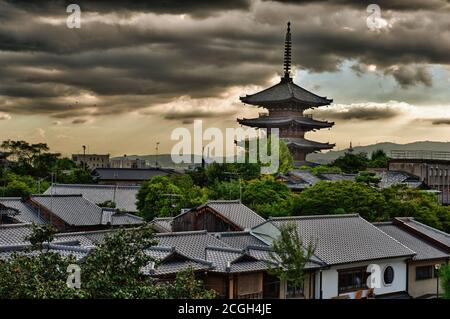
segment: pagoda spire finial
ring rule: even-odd
[[[287,30],[285,39],[285,43],[284,62],[284,78],[286,79],[290,79],[291,61],[291,41],[290,24],[290,20],[287,24]]]

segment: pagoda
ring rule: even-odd
[[[268,113],[260,114],[258,118],[246,119],[237,119],[239,124],[256,128],[278,128],[280,137],[287,145],[294,159],[296,165],[298,166],[306,163],[306,155],[310,153],[326,149],[332,149],[336,144],[323,143],[312,141],[305,138],[305,133],[311,131],[326,128],[331,128],[335,122],[319,121],[313,119],[311,115],[304,114],[305,110],[312,108],[329,105],[334,100],[319,96],[295,84],[291,76],[291,41],[290,22],[288,22],[285,41],[284,64],[284,75],[279,83],[260,92],[240,98],[243,103],[257,106],[268,109]]]

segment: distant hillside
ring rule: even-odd
[[[365,146],[355,146],[353,151],[357,153],[361,152],[365,152],[370,155],[373,151],[380,149],[384,150],[389,156],[391,150],[414,150],[437,151],[446,151],[450,152],[450,142],[420,141],[422,142],[416,142],[405,144],[399,144],[387,142],[374,144]],[[160,166],[166,168],[186,168],[191,164],[177,164],[173,163],[170,154],[162,154],[158,155],[130,155],[126,157],[129,159],[139,158],[147,161],[148,165],[154,166],[157,159]],[[307,159],[312,162],[324,164],[328,163],[343,155],[346,150],[342,150],[340,151],[332,151],[325,153],[316,153],[308,155]],[[113,159],[120,159],[124,157],[116,157]],[[200,156],[196,155],[196,159],[200,159]]]
[[[413,150],[436,151],[445,151],[450,152],[450,142],[443,142],[423,141],[404,144],[399,144],[387,142],[374,144],[365,146],[359,146],[353,147],[355,153],[365,152],[370,155],[374,151],[380,149],[384,150],[389,157],[391,150],[402,150],[409,151]],[[307,160],[314,162],[323,164],[328,163],[336,159],[341,156],[343,156],[346,151],[345,149],[340,151],[332,151],[325,153],[316,153],[308,155]]]

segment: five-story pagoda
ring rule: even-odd
[[[322,143],[305,139],[305,133],[319,129],[332,127],[335,123],[315,120],[311,116],[303,113],[306,109],[329,105],[333,100],[321,97],[302,88],[294,83],[290,75],[291,67],[291,41],[290,24],[288,21],[288,25],[285,42],[284,63],[284,76],[278,84],[257,93],[239,98],[244,103],[254,105],[268,109],[268,114],[260,114],[259,118],[247,119],[237,119],[238,123],[242,125],[258,128],[279,128],[280,138],[282,138],[287,145],[292,155],[297,166],[305,163],[307,154],[325,149],[332,149],[336,144]]]

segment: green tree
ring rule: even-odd
[[[338,158],[329,165],[339,167],[343,172],[348,173],[357,173],[360,171],[367,169],[369,160],[366,153],[356,153],[358,154],[350,153],[346,153],[345,155]]]
[[[142,269],[154,260],[146,254],[145,250],[156,243],[150,226],[144,225],[133,229],[121,229],[109,235],[79,263],[81,270],[81,289],[69,288],[66,283],[67,277],[67,266],[77,263],[73,256],[66,257],[51,251],[39,249],[54,236],[50,230],[42,227],[34,227],[30,238],[35,244],[31,250],[13,254],[7,259],[0,259],[0,299],[11,298],[126,298],[213,298],[215,293],[205,288],[200,280],[195,279],[193,272],[189,270],[180,272],[174,282],[156,283],[142,273]]]
[[[50,244],[51,242],[54,238],[54,234],[55,234],[57,230],[56,229],[53,225],[38,225],[33,223],[32,226],[32,233],[26,238],[31,244],[33,249],[42,250],[44,246],[44,244]]]
[[[102,203],[98,203],[97,206],[104,208],[116,208],[116,203],[110,200],[108,200]]]
[[[153,287],[149,284],[149,280],[141,273],[141,269],[154,260],[145,253],[145,249],[150,247],[156,244],[151,227],[145,225],[138,228],[132,229],[121,229],[107,236],[102,243],[100,243],[92,253],[87,256],[82,265],[82,288],[90,298],[149,298],[153,296]]]
[[[156,286],[156,297],[160,299],[211,299],[215,298],[216,294],[214,290],[209,289],[205,289],[204,285],[202,281],[195,278],[195,275],[192,268],[188,268],[179,272],[173,282],[165,283],[160,284]]]
[[[356,176],[355,181],[357,182],[364,183],[368,185],[377,186],[381,180],[381,178],[376,176],[376,174],[372,172],[364,171],[362,171]]]
[[[372,152],[370,160],[368,164],[368,167],[375,168],[388,168],[390,159],[387,155],[382,149],[379,149]]]
[[[304,270],[306,263],[310,260],[314,253],[315,249],[315,245],[311,242],[305,247],[303,242],[297,231],[297,227],[293,224],[280,226],[280,233],[277,239],[274,240],[272,244],[273,251],[269,252],[270,259],[271,263],[269,263],[269,272],[277,276],[280,280],[288,283],[297,288],[303,287],[304,279]],[[274,263],[277,266],[273,266]]]
[[[78,298],[83,296],[82,291],[69,288],[66,284],[67,276],[67,267],[71,264],[75,263],[75,259],[72,256],[67,258],[53,252],[47,252],[34,255],[27,255],[19,253],[14,253],[8,260],[0,259],[0,299],[19,299]]]
[[[385,202],[381,193],[377,190],[362,183],[358,183],[351,181],[343,181],[333,182],[321,181],[303,191],[300,195],[299,204],[300,210],[296,213],[302,215],[334,214],[349,213],[356,213],[369,220],[373,221],[385,218],[384,214]]]
[[[194,185],[191,178],[187,175],[181,176],[157,176],[143,183],[137,195],[137,207],[141,216],[147,220],[151,220],[155,217],[160,216],[174,216],[180,213],[182,208],[188,208],[200,205],[207,199],[206,191],[199,187]]]
[[[440,282],[444,292],[443,297],[446,299],[450,299],[450,265],[446,264],[448,265],[442,265],[439,271]]]
[[[446,207],[439,205],[435,195],[419,190],[410,188],[405,185],[396,185],[382,190],[378,190],[364,183],[349,181],[328,182],[322,181],[303,191],[299,196],[299,200],[296,206],[295,214],[304,215],[356,213],[368,220],[373,222],[378,221],[389,220],[395,217],[413,217],[419,221],[436,228],[449,232],[450,230],[450,210]]]
[[[284,183],[277,181],[274,177],[267,175],[257,179],[245,182],[243,187],[242,200],[243,203],[264,217],[292,215],[293,211],[294,211],[298,201],[298,195],[292,193]]]
[[[395,185],[381,191],[385,201],[385,213],[389,218],[398,217],[413,217],[419,221],[428,225],[445,231],[450,233],[450,210],[446,207],[440,205],[437,200],[436,195],[428,193],[424,191],[407,187],[406,185]]]

